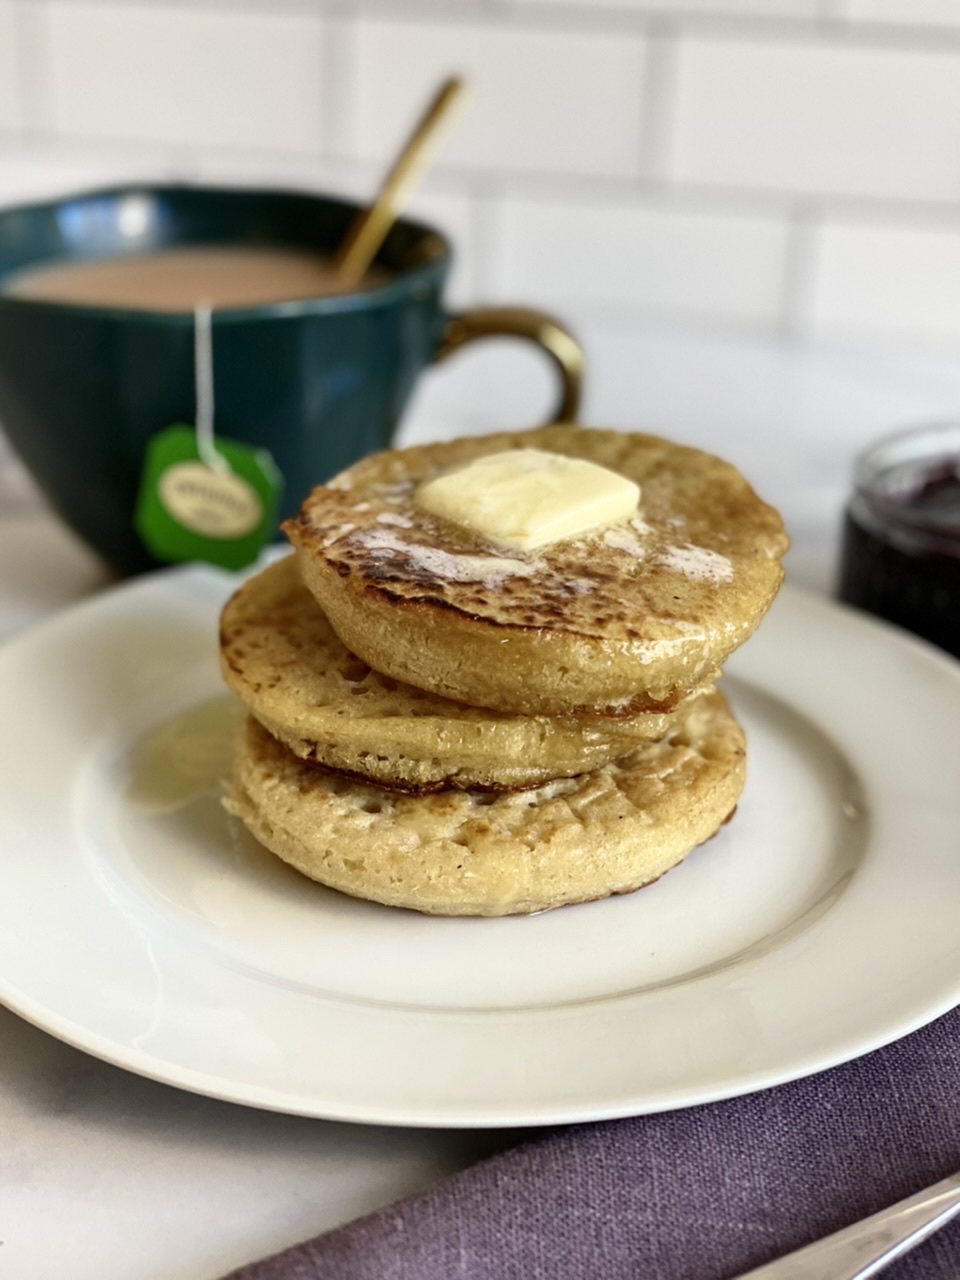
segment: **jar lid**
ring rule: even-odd
[[[853,504],[858,516],[879,533],[922,550],[960,556],[960,423],[947,423],[902,431],[878,441],[861,454],[855,463]]]

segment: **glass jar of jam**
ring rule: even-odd
[[[845,514],[839,589],[841,599],[904,627],[960,657],[960,423],[905,431],[879,441],[860,456],[855,465],[855,488]]]

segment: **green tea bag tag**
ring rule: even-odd
[[[268,451],[214,436],[211,315],[210,308],[198,306],[195,312],[195,355],[197,394],[196,428],[183,424],[170,425],[149,440],[134,519],[135,528],[154,557],[167,562],[202,560],[236,571],[253,561],[274,532],[283,480]]]

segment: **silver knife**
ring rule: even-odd
[[[956,1173],[923,1191],[831,1235],[740,1276],[736,1280],[863,1280],[876,1274],[931,1235],[960,1213],[960,1173]]]

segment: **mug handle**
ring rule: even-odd
[[[471,342],[492,337],[517,337],[531,342],[543,349],[550,358],[560,377],[560,395],[554,412],[547,422],[574,422],[579,410],[582,391],[584,357],[582,349],[569,330],[553,317],[533,309],[518,307],[490,307],[473,309],[449,316],[443,328],[434,358],[438,363]]]

